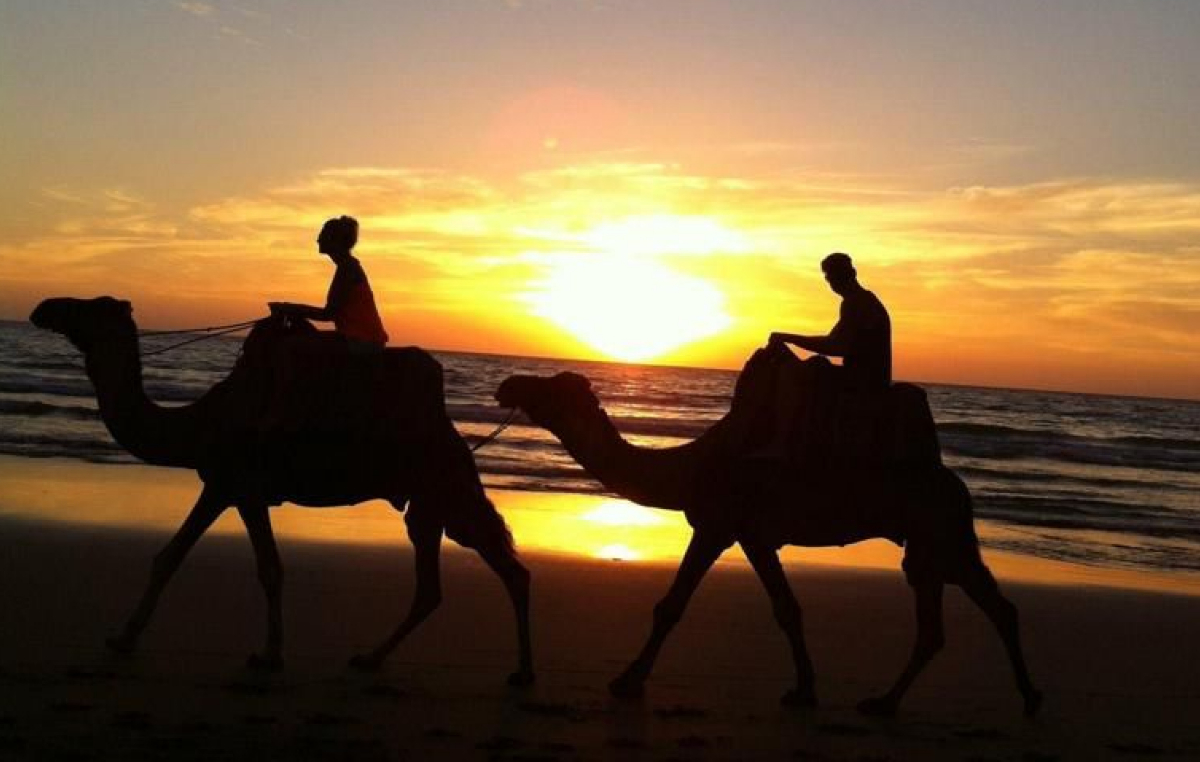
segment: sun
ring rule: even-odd
[[[680,272],[660,260],[670,254],[709,254],[715,241],[723,240],[732,249],[732,238],[713,223],[702,218],[675,218],[659,216],[604,224],[574,238],[592,251],[555,255],[547,259],[547,272],[527,296],[533,313],[558,325],[606,357],[627,362],[647,361],[681,346],[718,333],[731,324],[722,290],[707,280]]]

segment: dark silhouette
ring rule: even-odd
[[[259,429],[265,432],[280,431],[293,432],[302,427],[300,420],[314,404],[319,404],[319,394],[308,371],[321,366],[340,353],[371,354],[378,352],[387,344],[388,336],[383,326],[366,273],[358,259],[351,253],[358,240],[359,224],[353,217],[342,216],[325,221],[317,239],[319,253],[330,257],[335,267],[324,307],[284,302],[268,302],[271,314],[277,317],[334,322],[335,331],[300,331],[282,338],[273,349],[274,358],[270,366],[275,375],[273,382],[278,388],[291,390],[289,394],[273,396],[269,401],[267,411],[259,420]]]
[[[850,257],[843,253],[832,253],[822,261],[821,266],[830,288],[842,298],[839,320],[827,335],[817,336],[776,332],[771,334],[769,344],[793,344],[809,351],[843,358],[843,384],[852,389],[866,391],[885,389],[891,382],[891,324],[887,310],[874,293],[865,289],[857,280],[857,272]]]
[[[417,348],[393,349],[362,357],[343,352],[326,377],[345,393],[327,393],[299,432],[264,441],[254,429],[266,395],[288,391],[269,388],[271,348],[292,331],[313,329],[275,318],[260,322],[246,339],[244,355],[230,376],[189,406],[163,408],[149,400],[143,387],[137,332],[129,302],[103,297],[89,300],[62,298],[44,300],[30,316],[35,325],[62,333],[85,354],[87,373],[95,388],[102,418],[117,442],[146,463],[197,470],[204,485],[196,504],[174,537],[155,558],[148,587],[122,630],[108,645],[119,652],[131,652],[152,615],[161,592],[192,546],[226,508],[235,506],[247,528],[267,601],[266,643],[263,651],[249,659],[252,667],[276,669],[282,665],[282,568],[272,531],[268,508],[285,500],[305,506],[347,505],[381,497],[403,512],[415,553],[416,587],[409,613],[377,647],[351,661],[363,669],[375,667],[440,604],[439,551],[443,532],[462,546],[474,549],[502,580],[516,610],[519,662],[510,684],[529,684],[533,679],[528,617],[529,574],[519,561],[507,526],[485,494],[468,447],[455,430],[444,408],[441,365]]]
[[[832,253],[820,265],[831,289],[842,297],[839,320],[827,335],[820,336],[775,332],[770,335],[767,347],[781,350],[788,343],[819,354],[814,360],[822,360],[824,355],[843,357],[842,367],[827,362],[803,363],[780,362],[776,374],[773,399],[767,405],[774,419],[769,440],[757,448],[747,448],[747,456],[755,459],[784,460],[796,458],[794,439],[802,435],[800,419],[806,412],[811,420],[813,411],[848,411],[854,408],[878,408],[880,401],[872,398],[888,389],[891,383],[891,327],[888,312],[880,300],[860,284],[850,257],[843,253]],[[835,420],[834,425],[845,424]]]
[[[783,697],[785,703],[815,706],[814,674],[802,631],[802,614],[776,554],[786,544],[806,546],[842,545],[879,536],[905,546],[904,572],[915,593],[918,633],[909,662],[891,688],[883,695],[863,701],[859,710],[872,715],[892,715],[915,677],[943,645],[942,593],[945,583],[958,584],[994,623],[1008,652],[1027,715],[1036,714],[1042,699],[1028,677],[1019,637],[1017,610],[1002,594],[981,557],[973,526],[971,499],[965,484],[922,441],[909,458],[890,463],[826,460],[815,467],[741,458],[740,419],[762,407],[755,397],[770,389],[778,361],[776,349],[757,352],[740,378],[730,413],[696,441],[677,447],[656,449],[634,446],[622,438],[583,376],[565,372],[552,377],[512,376],[502,383],[495,396],[502,405],[520,407],[535,423],[551,431],[579,463],[610,490],[640,505],[683,511],[694,532],[672,586],[654,610],[652,633],[641,652],[609,688],[615,696],[640,696],[661,647],[706,571],[731,544],[740,544],[771,599],[775,615],[793,650],[797,686]]]
[[[336,268],[327,295],[325,307],[320,307],[284,302],[270,302],[269,306],[273,315],[285,317],[295,317],[334,323],[337,335],[345,339],[351,348],[366,350],[382,347],[387,344],[388,336],[382,324],[368,279],[360,261],[350,253],[358,241],[359,224],[354,218],[342,216],[325,221],[317,239],[319,253],[329,256]]]

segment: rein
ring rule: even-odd
[[[165,353],[183,346],[228,334],[250,327],[259,322],[262,318],[255,319],[226,325],[170,330],[150,330],[138,331],[138,336],[160,336],[190,334],[201,334],[156,350],[142,353],[142,357],[146,357]],[[503,421],[489,434],[470,448],[471,452],[475,452],[496,440],[510,425],[518,410],[516,407],[512,407]]]
[[[470,448],[471,452],[475,452],[490,443],[496,440],[501,433],[510,425],[517,411],[517,407],[512,407],[504,420],[494,431]]]
[[[187,334],[203,334],[151,351],[142,353],[143,357],[151,356],[164,353],[186,345],[239,331],[258,323],[261,318],[233,324],[206,327],[171,330],[147,330],[138,332],[138,336],[161,336]]]

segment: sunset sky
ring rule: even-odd
[[[6,0],[0,14],[0,318],[21,319],[44,296],[110,294],[133,300],[140,324],[161,327],[231,322],[262,314],[269,299],[321,303],[332,268],[313,243],[324,218],[351,213],[363,224],[359,251],[394,343],[446,349],[735,367],[774,330],[823,334],[836,319],[838,300],[825,286],[817,263],[829,251],[846,250],[892,313],[898,379],[1200,398],[1200,2],[1057,2],[714,0],[439,0],[396,2]]]

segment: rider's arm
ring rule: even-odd
[[[844,356],[850,343],[851,323],[847,316],[848,307],[843,303],[840,318],[838,322],[827,335],[820,336],[775,332],[771,334],[770,341],[774,343],[780,342],[794,345],[811,352],[832,356]]]
[[[355,273],[344,267],[339,267],[330,285],[325,306],[319,307],[303,304],[280,302],[269,303],[273,314],[280,314],[320,321],[333,321],[344,304],[355,281]]]

